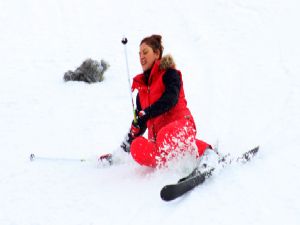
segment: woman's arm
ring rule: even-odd
[[[149,118],[153,118],[162,114],[168,111],[174,106],[177,104],[179,98],[179,94],[181,85],[181,80],[178,72],[174,69],[169,68],[164,75],[163,80],[165,86],[165,90],[161,97],[154,103],[149,107],[144,110],[146,114]]]

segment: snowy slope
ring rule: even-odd
[[[42,0],[0,0],[0,60],[1,64],[0,101],[0,225],[31,225],[158,224],[284,224],[300,224],[299,146],[300,124],[300,48],[299,13],[300,3],[296,0],[241,0],[185,1],[173,0],[157,1],[133,0],[129,1],[75,0]],[[100,168],[96,161],[97,156],[117,149],[128,129],[132,117],[123,46],[120,41],[125,34],[129,40],[127,48],[131,77],[141,71],[138,59],[138,46],[142,37],[159,32],[163,37],[166,52],[174,55],[178,68],[182,71],[188,104],[195,118],[198,128],[198,137],[214,144],[218,142],[220,151],[238,154],[257,144],[261,144],[261,151],[256,160],[244,166],[231,166],[184,197],[170,203],[161,202],[158,191],[164,184],[176,181],[183,173],[180,167],[156,171],[138,166],[128,158],[126,163],[112,168]],[[65,71],[76,68],[87,57],[95,59],[106,59],[111,65],[105,76],[105,82],[90,85],[77,82],[65,83],[61,80]],[[90,162],[53,162],[37,161],[33,163],[27,160],[31,152],[39,156],[78,158],[89,158]]]

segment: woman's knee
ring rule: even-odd
[[[156,165],[156,153],[155,151],[156,147],[154,143],[148,141],[146,138],[142,137],[139,137],[132,141],[132,143],[130,149],[131,154],[134,160],[141,165],[146,166],[155,167]]]

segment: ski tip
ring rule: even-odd
[[[256,157],[256,155],[259,150],[259,146],[256,146],[256,147],[244,153],[238,160],[242,160],[242,162],[245,161],[243,162],[247,162],[250,161],[255,155]]]
[[[251,151],[254,156],[259,150],[260,146],[259,145],[257,146],[251,150],[250,149],[250,153]]]
[[[165,186],[161,189],[160,196],[162,200],[166,201],[170,201],[175,199],[176,197],[172,194],[174,193],[169,190],[171,185],[167,185]]]

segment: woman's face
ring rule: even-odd
[[[153,50],[150,46],[144,43],[143,42],[140,46],[139,57],[140,55],[140,63],[142,67],[143,71],[145,71],[151,68],[156,60],[159,59],[159,51],[155,52]]]

